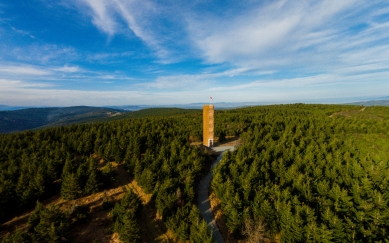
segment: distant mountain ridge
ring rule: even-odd
[[[355,105],[372,106],[389,106],[389,100],[372,100],[368,101],[363,101],[350,103],[350,104]]]
[[[30,108],[37,108],[35,107],[18,106],[12,106],[4,105],[0,105],[0,111],[7,111],[18,110]]]
[[[137,111],[145,109],[154,108],[170,108],[193,109],[202,109],[203,105],[211,104],[209,103],[192,103],[188,104],[183,104],[161,105],[129,105],[107,106],[102,106],[102,107],[110,109],[130,111]],[[219,102],[214,104],[216,109],[224,109],[244,107],[250,106],[254,106],[272,104],[268,102]],[[36,107],[18,106],[14,106],[0,105],[0,111],[9,111],[25,109],[38,108],[53,108],[51,107]],[[60,107],[65,108],[67,107]],[[55,108],[61,108],[57,107]]]
[[[389,105],[389,96],[382,96],[378,97],[368,97],[363,98],[359,97],[351,98],[344,98],[343,100],[335,99],[318,99],[296,100],[280,102],[238,102],[211,102],[215,105],[215,109],[224,109],[266,105],[285,104],[303,103],[310,104],[343,104],[364,105],[368,106],[375,105],[381,105],[385,106]],[[159,105],[124,105],[104,106],[100,106],[102,107],[112,109],[130,111],[136,111],[144,109],[153,108],[171,108],[194,109],[202,109],[203,105],[211,104],[208,102],[196,102],[198,103],[181,104]],[[4,105],[0,104],[0,111],[7,111],[24,109],[33,108],[47,108],[49,107],[37,106],[14,106]]]
[[[92,121],[121,114],[127,111],[116,109],[98,107],[78,106],[73,107],[61,107],[39,108],[33,108],[14,110],[0,111],[0,133],[6,133],[15,132],[38,128],[48,126],[67,125],[73,123],[79,123]]]
[[[161,116],[175,116],[192,114],[197,115],[201,114],[201,109],[189,109],[165,107],[150,108],[142,107],[142,109],[129,111],[129,110],[100,107],[76,106],[72,107],[30,108],[26,109],[5,111],[0,111],[0,133],[8,133],[34,129],[79,123],[96,122],[106,122],[121,119]]]
[[[134,105],[112,106],[105,106],[108,108],[119,109],[131,111],[136,111],[144,109],[155,108],[171,108],[192,109],[202,109],[204,105],[207,105],[211,103],[191,103],[189,104],[184,104],[162,105]],[[213,103],[211,104],[215,105],[215,109],[224,109],[237,108],[251,106],[255,106],[273,104],[269,102],[216,102],[218,103]]]

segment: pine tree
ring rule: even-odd
[[[73,161],[75,160],[72,159],[70,154],[67,154],[67,155],[64,166],[62,172],[62,177],[63,179],[65,175],[73,173],[75,168],[74,169],[74,165]]]
[[[67,200],[72,200],[78,198],[81,194],[81,189],[76,174],[73,173],[65,175],[61,186],[61,197]]]
[[[23,230],[17,228],[13,234],[8,235],[3,238],[1,242],[4,243],[27,243],[34,242],[30,234]]]
[[[43,204],[38,201],[37,201],[35,209],[31,214],[29,218],[28,219],[28,223],[31,228],[35,228],[39,223],[40,221],[41,213],[43,212],[44,208]]]
[[[34,236],[37,242],[58,242],[58,239],[65,235],[69,227],[69,223],[68,218],[64,213],[62,213],[58,206],[53,206],[46,209],[41,210],[39,221],[39,224],[34,227]]]
[[[190,228],[190,242],[197,243],[214,243],[214,241],[212,238],[212,233],[209,229],[207,223],[202,219],[198,218],[197,222],[192,222],[192,224]]]
[[[149,169],[144,169],[140,177],[139,178],[139,183],[145,191],[147,193],[152,193],[154,189],[155,183],[155,177],[156,177],[154,173]]]
[[[140,211],[142,205],[140,200],[138,196],[131,190],[129,190],[124,196],[120,203],[122,207],[126,210],[131,212],[135,214],[138,214]]]
[[[133,213],[129,212],[128,212],[123,215],[122,221],[122,225],[120,228],[119,234],[120,236],[120,240],[124,243],[136,243],[140,242],[140,230],[139,225]]]
[[[91,171],[93,172],[90,172],[89,176],[84,189],[85,194],[88,195],[95,193],[97,193],[99,191],[101,183],[99,182],[97,178],[96,171]]]

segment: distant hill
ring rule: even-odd
[[[48,108],[32,108],[8,111],[0,111],[0,133],[6,133],[15,132],[38,128],[48,126],[66,125],[74,123],[81,123],[119,115],[126,111],[116,109],[96,107],[80,106],[76,106],[74,107],[66,107],[60,108],[56,107]]]
[[[372,100],[368,101],[363,101],[351,103],[349,104],[355,105],[372,106],[389,106],[389,100]]]
[[[192,114],[197,114],[201,115],[202,114],[202,110],[198,109],[192,109],[172,108],[148,108],[146,109],[139,110],[137,111],[129,112],[119,116],[103,119],[106,120],[114,120],[128,118],[139,118],[146,117],[165,116],[174,116]]]
[[[36,108],[34,107],[17,106],[14,106],[0,105],[0,111],[6,111],[17,110],[31,108]]]
[[[161,105],[134,105],[112,106],[106,106],[109,108],[119,109],[131,111],[136,111],[144,109],[159,108],[164,108],[169,109],[173,107],[175,108],[186,109],[202,109],[204,105],[208,105],[210,103],[191,103],[189,104],[183,104]],[[273,104],[270,102],[215,102],[217,103],[212,103],[215,107],[216,110],[219,110],[235,108],[248,107],[253,106],[266,105]]]

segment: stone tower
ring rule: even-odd
[[[214,105],[204,105],[203,110],[203,145],[210,147],[212,147],[214,143]]]

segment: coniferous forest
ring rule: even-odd
[[[228,229],[237,239],[250,240],[247,224],[254,224],[254,231],[261,227],[261,239],[266,242],[388,242],[389,218],[389,193],[388,188],[389,170],[389,109],[384,107],[367,107],[339,105],[313,105],[295,104],[244,108],[215,111],[215,134],[221,141],[230,136],[239,136],[241,144],[234,152],[225,153],[222,160],[213,171],[212,189],[221,201],[221,206]],[[77,221],[89,213],[81,205],[70,212],[64,211],[55,205],[44,207],[41,202],[57,194],[65,200],[72,200],[106,190],[117,178],[111,161],[126,167],[127,176],[133,178],[145,192],[152,195],[155,207],[163,222],[179,241],[212,242],[209,230],[199,214],[196,204],[196,185],[213,159],[207,151],[192,144],[202,140],[202,111],[176,113],[172,115],[154,114],[148,115],[143,111],[145,117],[120,119],[116,116],[114,121],[56,127],[10,134],[0,135],[0,218],[2,223],[26,210],[35,209],[29,216],[27,229],[19,229],[3,238],[3,242],[62,242]],[[136,194],[129,189],[122,200],[111,206],[112,232],[118,232],[121,242],[141,242],[141,232],[139,212],[142,205]],[[106,163],[101,166],[95,157],[103,159]]]
[[[5,221],[16,212],[25,209],[34,207],[37,201],[43,200],[59,191],[63,199],[70,200],[100,191],[107,187],[115,177],[111,163],[107,163],[102,169],[98,169],[92,154],[100,155],[105,161],[113,161],[124,164],[128,172],[128,176],[133,176],[146,193],[152,193],[155,200],[156,208],[166,225],[180,239],[185,240],[190,238],[195,242],[210,242],[210,234],[205,225],[201,223],[195,203],[195,183],[205,164],[210,158],[208,154],[203,152],[197,147],[190,146],[189,138],[201,135],[201,111],[195,115],[133,119],[129,119],[111,122],[67,126],[13,134],[1,135],[0,140],[1,151],[0,158],[1,163],[0,192],[0,218]],[[45,238],[51,242],[66,235],[66,228],[62,225],[69,225],[69,219],[67,223],[56,223],[57,219],[53,217],[53,233],[48,237],[42,237],[35,227],[30,227],[28,232],[16,232],[33,241]],[[122,232],[123,224],[134,224],[135,215],[128,216],[116,213],[120,211],[138,211],[124,209],[132,206],[114,206],[115,231]],[[5,242],[13,241],[5,238]]]
[[[389,163],[389,133],[388,108],[378,107],[361,108],[339,107],[341,111],[335,112],[336,106],[284,105],[286,106],[260,107],[256,109],[256,114],[246,132],[242,134],[242,144],[235,152],[226,154],[213,172],[214,178],[212,184],[213,189],[222,202],[222,209],[226,216],[226,223],[230,231],[238,237],[244,232],[248,235],[245,229],[249,224],[255,230],[263,229],[262,236],[263,241],[290,242],[389,242],[389,193],[388,189]]]

